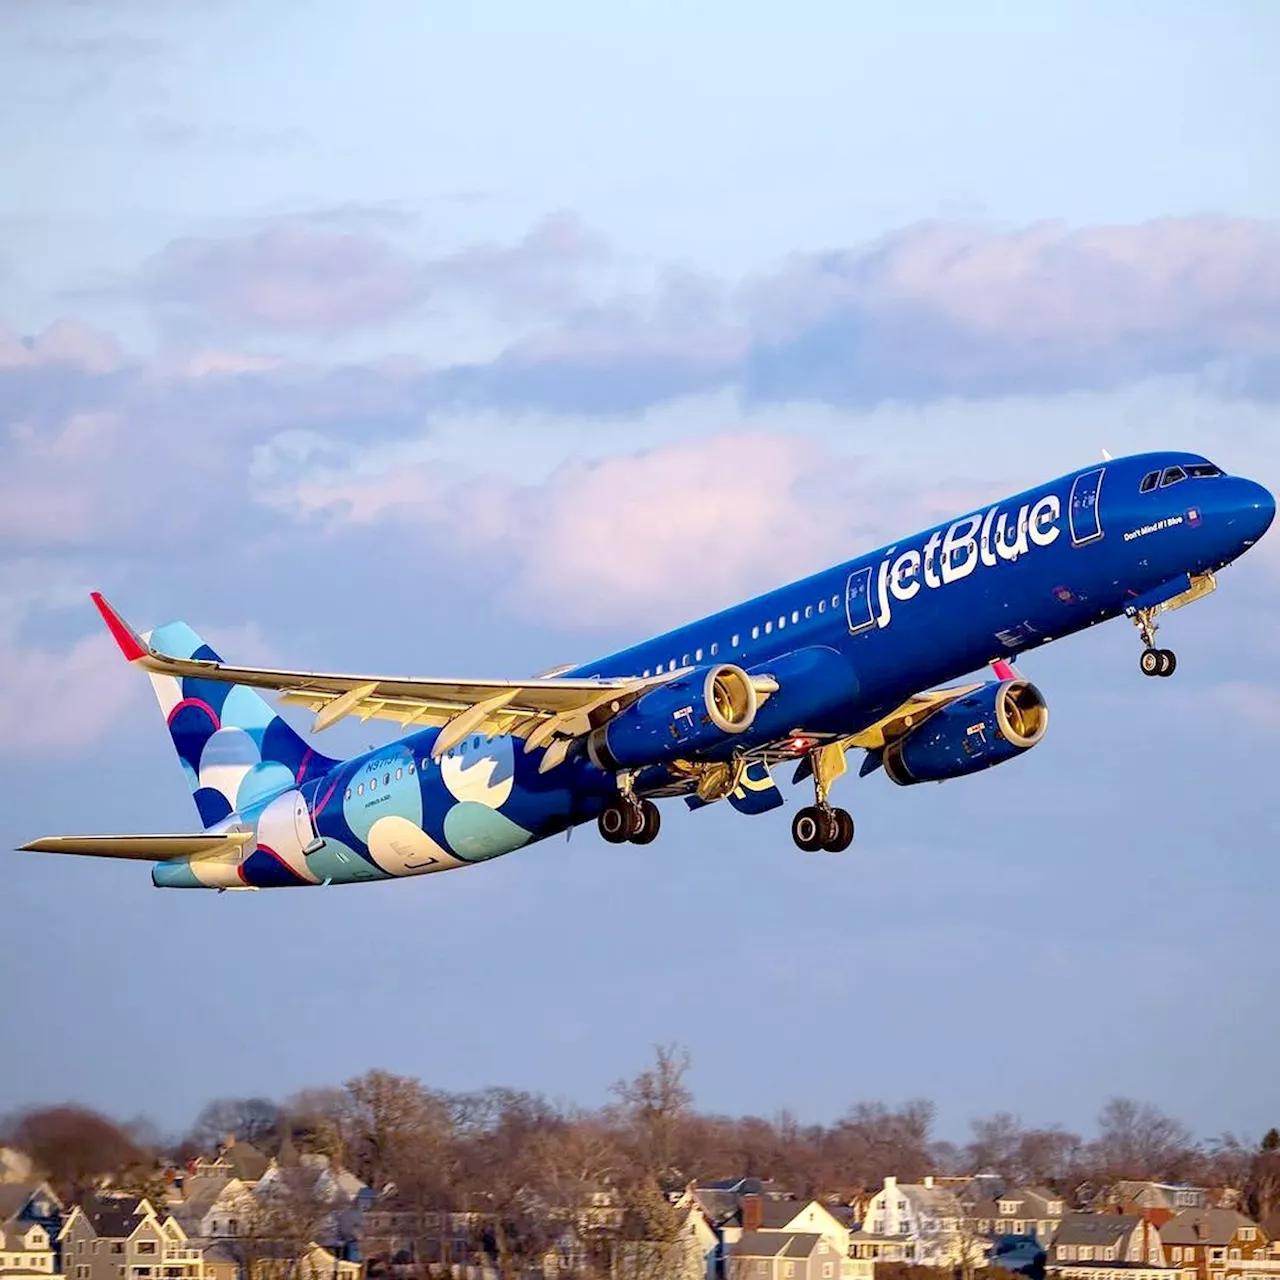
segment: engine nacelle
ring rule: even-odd
[[[1016,679],[993,683],[940,709],[909,734],[884,749],[883,763],[886,774],[898,785],[947,780],[980,771],[1023,754],[1041,740],[1048,726],[1048,706],[1037,688],[1025,680]]]
[[[734,664],[718,664],[677,678],[641,696],[637,701],[590,734],[587,745],[590,758],[597,766],[608,771],[662,763],[707,750],[750,728],[758,710],[759,694],[750,676]]]

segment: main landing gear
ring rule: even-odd
[[[836,743],[813,750],[809,756],[815,788],[815,804],[801,809],[792,821],[792,836],[797,847],[806,852],[825,851],[835,853],[843,852],[851,846],[855,832],[855,823],[847,810],[829,805],[827,797],[830,785],[847,768],[843,748]]]
[[[637,798],[630,792],[616,796],[608,802],[597,818],[599,833],[607,842],[617,844],[628,842],[639,844],[648,844],[656,838],[660,828],[660,813],[656,805],[650,800]]]
[[[1155,617],[1157,610],[1150,608],[1145,608],[1136,611],[1133,619],[1139,630],[1144,646],[1144,650],[1140,657],[1140,669],[1146,677],[1170,677],[1176,669],[1177,661],[1174,651],[1155,647],[1154,639],[1158,626]]]

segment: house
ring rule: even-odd
[[[954,1266],[965,1262],[975,1266],[985,1258],[988,1246],[969,1229],[967,1216],[954,1191],[936,1185],[933,1176],[918,1184],[899,1184],[895,1176],[886,1178],[882,1189],[870,1201],[863,1222],[863,1232],[852,1235],[857,1257],[871,1256],[883,1261],[898,1260],[920,1265]]]
[[[16,1219],[0,1223],[0,1279],[9,1280],[64,1280],[57,1268],[54,1241],[47,1228],[37,1221]]]
[[[11,1147],[0,1145],[0,1184],[27,1183],[32,1180],[34,1172],[33,1163],[26,1154]]]
[[[761,1231],[744,1232],[728,1252],[727,1280],[871,1280],[874,1264],[865,1264],[841,1255],[831,1242],[818,1233]]]
[[[749,1195],[742,1201],[742,1232],[776,1232],[817,1234],[831,1242],[841,1256],[849,1257],[852,1228],[848,1221],[836,1216],[832,1209],[816,1200],[809,1201],[772,1199]]]
[[[1269,1249],[1265,1233],[1253,1220],[1233,1209],[1185,1209],[1159,1228],[1164,1247],[1172,1265],[1181,1268],[1183,1280],[1224,1280],[1230,1263],[1267,1260]]]
[[[670,1242],[648,1241],[619,1241],[614,1253],[611,1275],[614,1280],[691,1280],[716,1280],[719,1238],[700,1209],[691,1204],[686,1209],[674,1240]]]
[[[1006,1238],[1013,1237],[1033,1240],[1045,1250],[1050,1246],[1064,1215],[1065,1205],[1062,1196],[1043,1188],[1010,1186],[990,1200],[980,1200],[966,1206],[970,1221],[979,1234]]]
[[[225,1241],[212,1243],[206,1250],[206,1280],[361,1280],[361,1264],[341,1259],[319,1245],[312,1243],[299,1258],[293,1249],[280,1244],[262,1242],[255,1244],[250,1262],[234,1243]]]
[[[47,1182],[29,1180],[0,1184],[0,1231],[4,1231],[7,1240],[26,1240],[28,1227],[39,1226],[46,1235],[53,1254],[53,1274],[62,1272],[62,1262],[58,1239],[66,1208]]]
[[[1147,1218],[1159,1227],[1178,1213],[1186,1209],[1203,1209],[1211,1207],[1209,1194],[1205,1188],[1181,1184],[1169,1184],[1146,1180],[1121,1180],[1105,1188],[1094,1204],[1095,1209],[1138,1215]]]
[[[1046,1261],[1046,1270],[1076,1280],[1099,1280],[1100,1276],[1131,1275],[1136,1270],[1149,1271],[1169,1280],[1176,1274],[1169,1270],[1160,1234],[1148,1220],[1133,1214],[1073,1212],[1065,1216],[1059,1225]]]
[[[268,1157],[250,1143],[239,1141],[233,1134],[227,1136],[215,1158],[197,1157],[190,1166],[191,1177],[213,1177],[225,1180],[234,1178],[251,1185],[257,1182],[267,1171],[271,1163]]]
[[[112,1196],[88,1200],[72,1208],[59,1234],[66,1280],[205,1280],[201,1246],[191,1242],[179,1222],[170,1215],[160,1216],[148,1199],[129,1196]]]

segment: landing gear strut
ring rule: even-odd
[[[835,853],[846,851],[853,841],[855,830],[854,821],[847,810],[829,805],[827,798],[829,786],[845,769],[844,751],[837,743],[813,751],[810,755],[815,788],[815,805],[802,808],[792,822],[792,836],[797,847],[806,852],[825,851]]]
[[[1158,626],[1155,617],[1157,610],[1150,608],[1136,610],[1134,617],[1134,621],[1139,630],[1144,646],[1144,650],[1140,657],[1140,669],[1146,677],[1170,677],[1176,669],[1177,661],[1174,651],[1155,647],[1154,639]]]
[[[661,820],[658,808],[651,800],[637,798],[629,792],[611,799],[598,816],[597,823],[600,834],[607,842],[617,844],[628,842],[639,844],[647,844],[653,841],[659,832]]]

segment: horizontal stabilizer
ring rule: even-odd
[[[221,833],[95,836],[57,836],[41,838],[19,847],[21,851],[31,851],[149,861],[162,861],[179,858],[198,858],[232,852],[239,849],[253,838],[253,832],[227,832]]]

